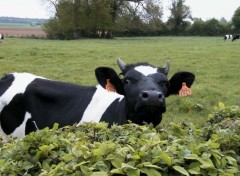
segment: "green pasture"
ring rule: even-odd
[[[176,122],[182,122],[205,123],[209,113],[214,112],[214,108],[220,101],[227,105],[240,105],[240,41],[233,42],[229,41],[223,41],[223,37],[148,37],[146,38],[116,38],[112,40],[92,39],[86,39],[71,41],[62,41],[29,39],[11,38],[6,38],[3,44],[0,45],[0,74],[15,72],[29,72],[46,77],[51,79],[87,85],[94,85],[97,83],[95,78],[94,69],[99,66],[107,66],[115,68],[119,72],[116,62],[116,58],[120,57],[127,63],[131,63],[147,61],[155,65],[164,66],[167,59],[172,63],[170,68],[169,79],[174,72],[181,71],[190,71],[195,73],[196,77],[195,83],[192,87],[192,96],[183,98],[178,96],[172,96],[167,99],[167,111],[164,115],[163,119],[163,123]]]

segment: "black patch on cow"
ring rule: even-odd
[[[25,115],[26,111],[26,106],[24,98],[23,99],[24,95],[22,94],[18,94],[16,95],[15,95],[11,102],[7,105],[5,106],[1,112],[0,117],[1,126],[3,130],[6,134],[11,134],[15,129],[21,125],[24,120]]]
[[[41,129],[47,126],[52,127],[54,123],[59,123],[60,127],[68,125],[73,125],[74,123],[78,123],[81,119],[85,110],[91,101],[92,97],[96,90],[96,87],[91,86],[91,87],[75,85],[75,84],[54,81],[42,79],[35,79],[32,83],[28,85],[25,92],[27,107],[26,106],[27,111],[31,113],[32,117],[32,121],[35,121],[37,128]],[[32,127],[33,129],[32,124],[28,124]]]
[[[31,119],[28,119],[26,123],[26,125],[25,134],[29,134],[30,132],[38,130],[38,128],[35,123],[36,122]]]
[[[240,38],[240,34],[236,34],[235,36],[234,34],[232,41],[236,41],[235,40]]]
[[[129,113],[127,118],[133,122],[134,123],[142,125],[145,123],[151,124],[149,123],[151,123],[155,126],[156,126],[161,122],[162,118],[162,112],[163,114],[166,110],[165,108],[161,108],[153,106],[146,106],[139,109],[137,110],[139,111],[132,113],[134,114]]]
[[[109,123],[109,125],[116,124],[125,124],[127,122],[125,116],[126,116],[125,99],[122,99],[119,103],[119,99],[115,99],[111,104],[106,110],[103,114],[100,120],[101,121],[103,121]]]
[[[8,75],[3,76],[0,81],[0,96],[2,96],[7,89],[11,86],[13,81],[14,81],[14,76],[12,74],[8,74]]]

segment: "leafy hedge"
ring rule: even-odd
[[[17,175],[32,176],[37,175],[41,176],[62,175],[69,175],[76,176],[86,175],[97,176],[120,175],[136,176],[141,175],[155,176],[190,175],[206,175],[217,176],[222,175],[231,176],[240,176],[240,109],[238,106],[226,107],[221,102],[215,112],[211,114],[209,120],[204,127],[198,127],[197,125],[185,123],[179,124],[172,123],[168,125],[154,128],[150,125],[141,126],[134,124],[128,124],[120,126],[114,124],[111,128],[107,128],[107,123],[84,123],[77,127],[75,125],[62,128],[58,128],[56,123],[52,129],[47,128],[30,134],[21,140],[12,140],[12,142],[6,143],[0,142],[0,175],[5,176]]]

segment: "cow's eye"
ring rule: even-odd
[[[123,80],[123,83],[126,85],[130,84],[130,79],[127,79],[127,78]]]

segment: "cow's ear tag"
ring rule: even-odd
[[[110,79],[107,79],[106,82],[107,82],[105,87],[108,92],[116,92],[116,90],[115,86],[114,86],[110,83]]]
[[[191,95],[192,91],[190,87],[189,89],[184,81],[182,84],[182,87],[179,92],[179,96],[187,96]]]

